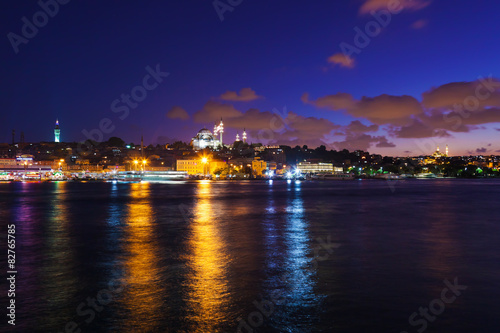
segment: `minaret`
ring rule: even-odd
[[[223,148],[223,131],[224,131],[222,118],[221,116],[220,126],[219,124],[220,139],[220,143]]]
[[[56,119],[56,121],[54,131],[54,142],[60,142],[60,131],[58,119]]]
[[[440,150],[439,146],[437,146],[437,150],[435,151],[439,152]]]
[[[237,132],[236,136],[236,140],[234,141],[240,141],[239,135]]]
[[[142,159],[144,157],[144,153],[142,152],[144,152],[143,139],[143,135],[141,135],[141,155]]]
[[[445,153],[447,157],[449,156],[449,152],[448,145],[446,145],[446,152]]]
[[[247,133],[246,135],[245,127],[244,129],[242,139],[243,139],[243,143],[246,143],[247,137]]]

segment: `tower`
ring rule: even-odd
[[[240,141],[239,135],[237,132],[236,136],[236,140],[234,141]]]
[[[141,135],[141,156],[143,159],[144,155],[144,150],[143,139],[143,135]]]
[[[54,142],[60,142],[60,131],[58,119],[56,119],[56,121],[54,131]]]
[[[224,131],[222,118],[221,116],[221,120],[219,125],[218,130],[220,134],[220,144],[222,148],[223,146],[223,131]]]
[[[242,136],[243,143],[246,143],[247,137],[246,131],[244,127],[244,130]]]
[[[448,157],[449,156],[449,152],[448,145],[446,145],[445,155]]]

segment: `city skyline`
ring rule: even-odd
[[[329,149],[363,150],[389,156],[411,156],[431,154],[436,146],[448,144],[455,155],[497,155],[500,149],[495,140],[500,129],[500,98],[498,65],[494,57],[499,48],[480,32],[497,27],[494,17],[498,4],[488,0],[480,12],[472,11],[473,4],[452,6],[450,1],[397,1],[398,7],[390,7],[389,2],[370,0],[330,4],[311,3],[302,11],[297,11],[298,2],[290,2],[285,6],[270,3],[262,12],[263,3],[242,3],[229,9],[214,8],[213,3],[200,3],[199,7],[182,4],[150,4],[141,8],[125,3],[119,9],[109,4],[99,4],[99,13],[91,22],[79,3],[59,4],[56,13],[24,44],[15,39],[13,34],[22,37],[26,20],[32,23],[36,13],[45,10],[39,5],[11,4],[9,17],[4,20],[3,63],[9,63],[1,87],[6,97],[1,101],[2,115],[0,142],[11,142],[11,130],[24,133],[26,142],[52,141],[54,119],[61,121],[61,141],[81,141],[89,137],[105,140],[113,135],[129,142],[138,142],[142,134],[147,144],[161,144],[175,140],[189,141],[203,126],[209,129],[223,116],[225,125],[224,136],[229,144],[245,127],[248,142],[270,144],[325,146]],[[444,14],[457,19],[443,21]],[[188,27],[189,31],[179,32],[178,27]],[[476,49],[482,49],[479,61]],[[307,33],[300,28],[308,25]]]

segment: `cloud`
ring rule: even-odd
[[[316,106],[316,107],[329,109],[334,111],[345,110],[350,115],[359,118],[364,118],[377,125],[390,124],[394,124],[405,125],[411,122],[410,116],[421,114],[423,111],[419,101],[413,97],[405,95],[401,96],[396,96],[384,94],[374,97],[363,97],[357,101],[349,94],[345,93],[339,93],[318,98],[317,100],[309,100],[309,96],[306,92],[301,99],[304,103]]]
[[[369,126],[367,126],[362,123],[358,120],[355,120],[345,127],[346,132],[354,133],[358,133],[373,132],[378,131],[379,127],[379,126],[374,124]]]
[[[255,91],[250,88],[242,88],[239,93],[239,95],[237,92],[233,91],[227,91],[220,96],[219,97],[220,99],[225,101],[242,102],[246,102],[253,101],[264,97],[258,96]]]
[[[500,106],[500,81],[492,77],[469,82],[454,82],[442,85],[432,89],[422,94],[422,105],[427,108],[452,109],[456,109],[458,104],[471,111],[490,106]]]
[[[449,137],[451,132],[458,132],[465,133],[482,128],[481,125],[491,123],[500,123],[500,80],[490,77],[468,82],[453,82],[429,89],[423,93],[421,102],[412,96],[404,95],[399,96],[384,94],[373,97],[363,97],[357,100],[350,94],[340,92],[311,100],[308,93],[303,94],[301,99],[304,103],[320,108],[341,112],[361,120],[368,120],[371,124],[366,129],[361,122],[351,124],[351,130],[344,126],[339,130],[340,134],[366,133],[371,131],[370,126],[388,126],[388,134],[394,137],[404,138]],[[360,128],[356,131],[356,126]]]
[[[349,56],[342,53],[337,53],[327,58],[328,63],[342,67],[349,68],[354,68],[355,66],[355,60]]]
[[[428,25],[428,21],[424,19],[422,19],[415,21],[411,26],[412,29],[418,30],[423,28],[427,26]]]
[[[393,124],[404,125],[410,123],[410,116],[418,115],[423,112],[421,105],[414,97],[405,95],[401,96],[396,96],[384,94],[379,96],[371,98],[369,97],[364,97],[356,104],[354,108],[348,110],[349,114],[355,117],[361,117],[367,119],[371,122],[378,125],[389,124]]]
[[[476,149],[476,153],[486,153],[487,151],[487,149],[483,147],[482,148],[478,148]]]
[[[304,93],[301,98],[301,99],[305,104],[309,104],[319,108],[324,108],[336,111],[337,110],[346,110],[352,108],[356,102],[353,97],[349,94],[345,93],[338,93],[334,95],[330,95],[318,98],[316,101],[309,100],[309,93]]]
[[[178,119],[185,120],[189,119],[189,116],[185,109],[179,106],[174,106],[166,113],[166,117],[172,119]]]
[[[346,136],[345,141],[337,141],[332,143],[336,150],[341,150],[346,149],[351,151],[356,150],[360,150],[367,151],[374,144],[376,144],[376,147],[382,148],[391,147],[396,147],[393,143],[388,142],[387,138],[383,136],[373,136],[366,134],[350,134]]]
[[[373,11],[377,11],[383,9],[394,8],[393,11],[401,10],[405,10],[414,11],[420,10],[428,6],[432,2],[429,0],[365,0],[359,11],[363,15],[369,14]]]
[[[409,125],[393,129],[390,134],[399,138],[416,138],[437,137],[444,137],[449,135],[445,130],[439,129],[434,128],[426,125],[421,121],[415,118],[412,123]]]
[[[201,110],[197,111],[193,116],[194,121],[199,123],[210,122],[210,123],[217,122],[221,118],[227,118],[238,117],[242,115],[241,111],[235,109],[232,105],[228,104],[221,103],[216,101],[208,101]]]

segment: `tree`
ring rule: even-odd
[[[107,146],[116,147],[124,147],[125,145],[125,143],[121,138],[117,137],[110,137],[107,142],[106,144]]]

